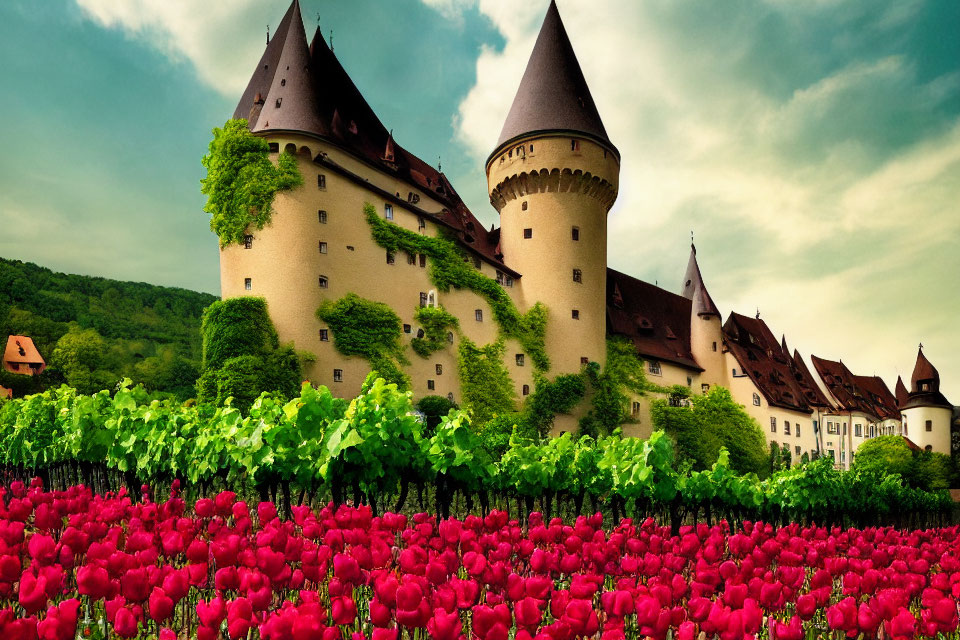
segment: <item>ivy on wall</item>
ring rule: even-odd
[[[584,370],[584,375],[593,392],[590,411],[580,420],[579,428],[581,434],[594,436],[611,433],[623,424],[633,422],[630,411],[630,392],[642,396],[648,391],[657,390],[646,379],[643,360],[638,357],[634,346],[630,341],[622,338],[609,338],[607,342],[606,364],[602,370],[596,362],[589,363]]]
[[[520,313],[500,284],[475,269],[465,262],[465,257],[454,241],[445,238],[425,236],[408,230],[380,218],[374,206],[368,203],[364,207],[364,212],[370,225],[374,241],[380,246],[392,252],[402,251],[414,254],[423,254],[431,258],[429,273],[431,281],[440,290],[447,291],[451,288],[470,290],[485,299],[492,309],[494,317],[503,336],[517,339],[538,371],[549,370],[550,363],[545,347],[547,308],[538,302],[525,314]]]
[[[441,307],[427,307],[419,307],[414,314],[414,318],[424,331],[424,336],[414,338],[411,342],[411,346],[416,354],[426,359],[433,353],[442,349],[448,344],[448,331],[458,329],[459,325],[458,319]]]
[[[219,236],[221,247],[243,243],[248,226],[252,225],[261,230],[271,221],[273,200],[278,191],[291,189],[304,183],[295,157],[288,153],[279,154],[277,166],[270,161],[268,141],[252,134],[245,119],[230,119],[224,126],[213,130],[214,137],[202,162],[207,171],[206,177],[201,180],[201,190],[208,198],[203,210],[211,215],[210,229]]]
[[[586,392],[585,375],[581,374],[562,374],[557,376],[551,381],[542,376],[537,376],[535,380],[535,390],[526,401],[522,417],[529,427],[534,430],[541,436],[548,435],[556,415],[562,413],[568,413],[582,400]]]
[[[515,409],[516,392],[508,371],[503,362],[505,347],[503,338],[480,348],[467,337],[461,335],[458,348],[458,370],[463,404],[472,408],[474,423],[484,424],[496,415],[511,412]]]
[[[402,322],[398,315],[386,304],[365,299],[353,293],[349,293],[337,301],[325,300],[316,311],[317,318],[326,323],[333,335],[334,347],[344,356],[359,356],[369,361],[372,369],[389,382],[396,383],[401,390],[409,387],[409,377],[402,371],[401,366],[409,364],[403,353],[402,337]]]

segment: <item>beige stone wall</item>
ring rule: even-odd
[[[691,318],[691,351],[696,361],[704,370],[700,375],[700,383],[712,386],[724,386],[729,388],[730,372],[726,366],[726,359],[723,350],[722,327],[720,318],[713,316],[703,317],[693,314]]]
[[[501,246],[505,262],[522,274],[521,293],[522,309],[526,310],[539,301],[548,307],[547,350],[551,359],[551,374],[580,372],[583,358],[604,364],[606,349],[606,215],[616,196],[620,163],[611,151],[588,140],[564,137],[533,137],[520,140],[491,158],[487,166],[488,184],[491,200],[501,215]],[[581,282],[574,282],[574,269],[580,269]],[[574,226],[579,230],[579,240],[572,239]],[[575,309],[579,318],[572,317]]]
[[[659,361],[660,373],[655,373],[651,365],[658,361],[645,360],[645,365],[647,380],[652,384],[664,387],[676,385],[689,386],[691,394],[700,394],[700,374],[671,363]],[[667,394],[649,392],[646,396],[631,396],[631,414],[635,422],[623,425],[623,431],[624,435],[644,438],[648,438],[654,430],[651,415],[651,402],[656,399],[667,399]],[[633,413],[634,403],[638,404],[637,411]]]
[[[335,350],[332,333],[326,343],[320,340],[319,330],[327,327],[314,316],[323,299],[336,300],[350,292],[390,305],[406,324],[411,324],[411,333],[402,337],[407,346],[419,329],[413,318],[423,292],[434,293],[436,301],[459,319],[463,334],[481,346],[496,340],[499,331],[487,301],[469,291],[436,291],[427,274],[418,259],[410,265],[405,253],[394,256],[394,264],[387,263],[385,250],[375,244],[362,209],[368,201],[384,216],[384,197],[312,161],[319,153],[326,153],[330,160],[369,179],[369,183],[406,199],[413,188],[363,163],[333,145],[310,138],[290,135],[268,137],[283,151],[288,144],[310,148],[297,157],[305,186],[276,196],[272,223],[262,231],[253,230],[253,247],[231,246],[221,251],[221,281],[223,298],[248,295],[265,297],[282,342],[293,341],[297,349],[315,352],[317,360],[304,375],[313,383],[326,385],[336,394],[347,398],[357,394],[370,366],[365,359],[344,357]],[[460,402],[455,343],[423,360],[408,347],[405,352],[412,365],[404,369],[412,379],[414,396],[451,394]],[[523,384],[532,387],[532,364],[527,356],[522,367],[516,365],[515,354],[521,351],[516,341],[508,340],[505,361],[521,401]],[[393,202],[393,222],[409,230],[435,236],[441,228],[426,216],[422,231],[418,215]],[[418,208],[439,213],[443,206],[420,190]],[[481,261],[480,271],[493,279],[497,275],[494,265]],[[518,303],[519,286],[505,289]],[[325,175],[326,189],[318,189],[317,174]],[[334,368],[343,370],[342,382],[334,382]],[[319,288],[320,275],[328,279],[328,288]],[[319,223],[319,210],[326,210],[326,223]],[[244,278],[251,278],[251,290],[245,290]],[[482,311],[482,321],[474,319],[477,308]],[[434,380],[435,390],[427,389],[427,380]],[[326,254],[319,251],[320,242],[326,242]]]
[[[915,407],[902,411],[904,425],[909,439],[924,450],[929,445],[932,451],[949,455],[951,451],[951,432],[952,410],[944,407]],[[931,431],[926,431],[926,423],[929,419],[931,423]]]

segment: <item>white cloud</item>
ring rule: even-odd
[[[120,30],[130,37],[144,40],[174,62],[191,64],[202,81],[227,96],[240,95],[252,70],[252,61],[257,59],[265,43],[267,24],[275,26],[282,9],[276,4],[256,0],[232,0],[228,2],[199,2],[195,0],[75,0],[86,16],[103,27]]]
[[[702,256],[726,270],[704,273],[721,308],[749,313],[759,306],[774,331],[785,332],[792,347],[847,361],[857,373],[881,375],[892,385],[898,373],[910,375],[918,339],[930,346],[929,355],[940,368],[947,396],[960,399],[960,338],[948,319],[960,313],[960,298],[943,299],[943,277],[960,271],[958,202],[960,197],[960,118],[947,128],[931,126],[928,113],[957,95],[957,73],[920,83],[912,63],[900,56],[882,55],[823,68],[791,92],[774,92],[743,71],[761,50],[750,39],[761,37],[757,14],[729,15],[730,25],[722,46],[666,22],[673,5],[629,0],[564,1],[558,7],[609,135],[622,153],[620,198],[609,216],[610,263],[651,281],[655,275],[680,279],[686,260],[685,237],[695,225]],[[545,6],[539,3],[480,0],[479,7],[505,37],[503,49],[483,48],[477,62],[477,82],[459,105],[454,135],[480,163],[492,151],[533,46]],[[881,32],[909,23],[918,5],[893,6],[871,28]],[[797,19],[839,7],[832,1],[806,7]],[[793,11],[794,3],[770,2],[764,11]],[[917,125],[916,139],[901,139],[899,127]],[[847,45],[857,34],[843,33],[835,41]]]

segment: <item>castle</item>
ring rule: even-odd
[[[305,185],[275,196],[273,223],[261,230],[250,230],[243,244],[221,248],[222,297],[264,296],[281,339],[317,355],[305,376],[347,398],[357,393],[371,366],[368,360],[339,353],[330,328],[314,314],[320,304],[352,294],[389,305],[401,319],[405,344],[424,335],[417,309],[441,307],[457,319],[459,337],[481,346],[503,340],[502,359],[520,401],[534,389],[536,363],[521,335],[504,329],[502,309],[494,308],[490,296],[468,288],[438,287],[429,267],[433,257],[412,251],[399,254],[375,240],[364,206],[374,205],[377,219],[424,238],[453,238],[470,267],[501,288],[520,315],[542,304],[546,311],[544,347],[550,364],[544,375],[580,372],[587,362],[604,363],[608,336],[630,339],[646,365],[648,378],[662,387],[679,384],[698,394],[722,384],[760,424],[769,441],[788,447],[795,460],[805,453],[833,456],[839,466],[848,467],[859,444],[878,434],[903,435],[918,448],[950,454],[953,408],[940,392],[938,372],[920,350],[909,391],[899,379],[894,396],[880,378],[853,375],[842,363],[812,356],[813,371],[760,319],[731,312],[725,323],[706,287],[693,245],[679,295],[607,267],[607,214],[617,198],[620,154],[604,128],[555,4],[551,2],[500,138],[485,164],[490,201],[500,214],[500,228],[484,229],[443,174],[404,149],[376,116],[317,30],[308,46],[297,0],[293,1],[264,52],[233,114],[268,141],[272,159],[282,152],[295,154]],[[451,330],[444,345],[425,356],[410,354],[405,370],[415,396],[440,395],[461,399],[456,340]],[[651,428],[648,396],[630,398],[633,421],[623,429],[630,435],[649,435]],[[555,431],[573,430],[586,409],[585,401],[569,414],[556,416]]]

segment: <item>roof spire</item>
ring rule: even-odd
[[[552,0],[548,9],[519,87],[497,142],[498,149],[521,135],[539,132],[573,132],[593,138],[616,152],[606,132],[555,4]]]
[[[270,42],[270,30],[269,23],[266,27],[266,45],[269,46]]]
[[[681,293],[685,297],[692,301],[692,311],[699,316],[715,316],[719,318],[721,314],[707,291],[697,262],[695,246],[691,242],[691,251]]]

